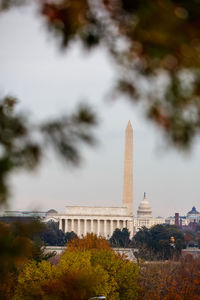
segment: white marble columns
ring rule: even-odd
[[[115,229],[117,228],[121,229],[126,228],[132,233],[132,220],[112,218],[114,219],[108,218],[82,218],[72,217],[70,218],[61,218],[59,221],[59,229],[63,230],[64,232],[68,232],[73,231],[80,237],[84,236],[88,233],[93,233],[106,238],[110,238],[112,235]]]

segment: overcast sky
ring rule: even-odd
[[[84,159],[80,168],[73,169],[53,159],[50,154],[46,153],[45,161],[37,171],[31,174],[23,172],[14,174],[11,181],[12,187],[12,197],[10,201],[10,209],[36,209],[47,210],[52,208],[64,213],[66,205],[120,206],[122,201],[123,171],[124,139],[125,127],[130,119],[134,132],[134,215],[145,191],[152,207],[154,216],[167,216],[172,215],[176,212],[183,214],[187,213],[194,204],[200,211],[200,143],[196,142],[191,153],[187,155],[181,153],[167,146],[159,130],[144,118],[141,108],[132,105],[126,100],[109,101],[107,97],[114,81],[116,70],[103,48],[86,54],[77,43],[64,53],[59,51],[55,41],[44,28],[43,24],[32,9],[12,10],[0,16],[0,34],[1,38],[0,57],[0,96],[10,94],[16,96],[20,101],[17,109],[24,111],[29,115],[31,120],[41,120],[65,112],[70,112],[75,109],[78,103],[84,100],[91,104],[94,110],[98,112],[100,123],[95,133],[99,142],[97,147],[80,149]]]

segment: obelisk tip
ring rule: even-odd
[[[128,129],[132,129],[132,126],[130,121],[129,119],[127,126],[127,129],[130,128]]]

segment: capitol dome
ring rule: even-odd
[[[137,217],[140,218],[152,218],[152,211],[149,203],[146,197],[146,193],[144,193],[144,197],[142,201],[141,201],[137,211]]]

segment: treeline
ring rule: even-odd
[[[188,237],[188,232],[186,235],[174,225],[156,225],[148,229],[145,227],[141,228],[131,240],[130,237],[130,233],[126,228],[120,229],[116,229],[111,237],[108,241],[111,247],[116,248],[133,248],[137,249],[135,256],[144,260],[167,260],[171,258],[176,258],[177,260],[180,255],[183,248],[187,246],[187,240],[184,239]],[[70,241],[78,236],[73,232],[69,232],[65,233],[58,228],[58,223],[51,222],[46,224],[44,230],[40,235],[41,239],[45,245],[54,246],[64,246]]]
[[[200,224],[196,224],[195,228],[193,229],[195,230],[190,229],[188,230],[184,230],[184,235],[185,243],[187,247],[196,247],[200,248]]]
[[[200,300],[200,258],[193,258],[190,254],[184,258],[182,258],[178,261],[171,260],[166,262],[156,262],[145,264],[140,267],[140,283],[139,281],[140,290],[138,300],[193,300],[191,299]]]
[[[144,260],[167,260],[173,258],[178,259],[181,254],[181,250],[186,246],[185,236],[183,232],[174,225],[165,225],[167,226],[159,225],[155,225],[149,229],[145,227],[141,228],[131,240],[130,238],[130,234],[126,228],[122,229],[116,229],[113,234],[109,241],[109,242],[112,247],[128,247],[136,249],[135,256]]]
[[[0,299],[11,300],[31,300],[35,299],[56,300],[85,300],[98,295],[103,295],[110,300],[126,300],[130,299],[141,300],[165,300],[200,299],[200,260],[188,256],[184,259],[179,255],[170,256],[171,260],[163,261],[167,252],[159,252],[159,248],[164,249],[163,244],[167,250],[169,245],[163,241],[169,241],[171,251],[177,254],[179,249],[180,241],[184,242],[183,233],[173,226],[165,226],[157,225],[150,229],[143,228],[136,235],[133,242],[129,239],[129,243],[136,243],[139,247],[138,255],[142,255],[145,244],[160,261],[146,262],[140,258],[137,262],[128,261],[126,256],[120,256],[113,251],[108,241],[93,234],[89,234],[81,239],[79,239],[71,234],[71,241],[68,240],[66,250],[60,255],[56,257],[51,253],[46,256],[41,238],[47,226],[38,222],[34,222],[29,224],[15,223],[7,225],[0,223]],[[117,237],[128,244],[128,235],[126,230],[116,230],[110,241],[118,244]],[[172,243],[171,239],[172,232],[174,239]]]
[[[160,260],[177,259],[181,256],[181,251],[185,246],[184,233],[175,226],[173,225],[165,225],[167,226],[160,225],[156,225],[148,229],[145,227],[141,228],[136,234],[134,238],[134,243],[136,248],[138,249],[137,256],[145,260]]]
[[[42,241],[45,245],[52,246],[65,246],[67,242],[73,240],[71,239],[77,238],[77,236],[73,231],[71,232],[64,233],[63,231],[59,229],[59,224],[56,222],[48,222],[47,224],[43,224],[43,229],[41,233],[40,232],[40,237]]]
[[[37,256],[34,250],[37,243],[35,239],[37,235],[29,228],[25,229],[26,225],[22,224],[21,229],[21,235],[15,232],[16,225],[6,225],[2,224],[0,228],[2,237],[4,231],[5,231],[3,243],[5,249],[1,249],[1,265],[5,266],[0,271],[0,299],[11,300],[29,300],[33,299],[58,300],[85,300],[97,295],[104,295],[109,299],[137,299],[139,290],[138,282],[139,270],[139,266],[116,254],[112,249],[104,238],[98,238],[93,234],[89,234],[81,240],[76,238],[69,242],[66,250],[60,255],[58,260],[51,259],[51,263],[43,253]],[[32,241],[33,235],[36,235]],[[33,226],[34,230],[37,229]]]

